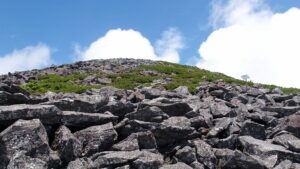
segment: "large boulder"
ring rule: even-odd
[[[300,114],[296,114],[289,116],[284,119],[281,123],[280,125],[280,129],[285,130],[291,133],[295,136],[299,138],[300,138]]]
[[[19,119],[33,119],[37,118],[41,120],[43,124],[49,124],[53,125],[56,124],[60,124],[60,118],[59,116],[61,112],[56,106],[50,105],[31,105],[21,104],[21,105],[1,106],[0,107],[0,119],[1,125],[7,125]]]
[[[19,151],[21,152],[17,152],[11,159],[7,167],[7,169],[48,169],[47,163],[44,161],[38,158],[33,158],[26,155],[24,151]]]
[[[249,136],[240,136],[239,139],[239,143],[243,152],[249,154],[258,159],[262,160],[263,164],[268,168],[273,168],[277,163],[282,161],[285,160],[289,160],[293,162],[299,162],[300,160],[300,154],[292,152],[281,146],[269,143],[265,141],[259,140]]]
[[[75,160],[77,157],[81,156],[82,150],[82,144],[71,132],[68,128],[64,126],[60,126],[58,130],[55,133],[55,138],[53,142],[52,143],[52,148],[57,151],[58,151],[60,157],[62,161],[66,164],[71,161]]]
[[[262,140],[266,139],[265,127],[263,125],[250,121],[245,121],[242,125],[240,133],[241,136],[247,135],[245,136],[251,136],[257,139],[261,139]]]
[[[217,159],[215,155],[211,146],[204,141],[199,139],[192,141],[192,145],[195,147],[196,151],[196,155],[197,159],[200,163],[204,164],[205,167],[209,169],[216,169]]]
[[[108,123],[103,125],[94,126],[78,131],[74,133],[75,137],[83,144],[83,156],[88,156],[97,152],[109,149],[114,143],[116,141],[117,137],[117,133],[114,129],[112,123]]]
[[[141,155],[136,160],[132,162],[132,166],[137,169],[159,169],[162,164],[164,163],[164,159],[162,155],[158,153],[154,153],[147,151],[142,151]]]
[[[99,111],[99,109],[108,103],[109,99],[107,96],[99,95],[72,95],[72,97],[67,97],[62,99],[49,101],[42,104],[49,105],[54,105],[58,107],[60,109],[66,111],[72,111],[85,112],[94,113]]]
[[[169,117],[166,113],[165,113],[159,108],[155,106],[150,106],[152,107],[147,106],[147,107],[142,108],[134,112],[127,114],[125,117],[131,120],[137,120],[153,122],[161,122]]]
[[[13,159],[17,153],[22,151],[29,157],[23,157],[27,160],[31,161],[30,158],[37,158],[41,160],[34,160],[34,161],[38,161],[39,165],[42,165],[40,161],[44,161],[47,165],[48,168],[57,168],[60,164],[60,160],[58,156],[50,147],[48,143],[48,139],[46,131],[42,123],[37,119],[32,120],[19,120],[0,133],[0,143],[1,141],[0,149],[1,155],[0,160],[1,160],[0,164],[0,168],[5,168],[9,161]],[[13,165],[18,165],[16,160]],[[19,159],[21,158],[16,158]]]

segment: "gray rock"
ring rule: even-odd
[[[287,160],[285,160],[281,162],[273,169],[291,169],[292,165],[293,165],[291,161]]]
[[[153,153],[146,151],[142,151],[141,155],[136,160],[132,162],[132,166],[137,169],[159,169],[162,165],[164,162],[163,156],[160,154]]]
[[[225,134],[226,136],[224,137],[228,137],[230,133],[229,132],[229,128],[230,126],[233,122],[234,121],[230,118],[220,118],[216,123],[214,127],[211,129],[207,135],[209,138],[216,137],[221,134],[223,133],[223,135]]]
[[[266,107],[262,108],[263,111],[276,112],[278,113],[278,117],[290,116],[290,115],[294,114],[300,110],[300,106],[297,106],[293,107]]]
[[[179,162],[175,164],[166,164],[159,168],[162,169],[191,169],[193,168],[184,163],[180,162]]]
[[[67,111],[87,112],[92,113],[98,112],[100,108],[107,104],[109,100],[107,96],[99,95],[85,95],[81,94],[83,95],[73,95],[72,97],[55,100],[44,103],[42,104],[49,105],[53,105],[57,106],[60,110]]]
[[[58,151],[60,157],[62,161],[66,164],[71,161],[75,160],[77,157],[81,156],[82,150],[82,144],[71,132],[68,128],[64,126],[60,126],[58,130],[55,133],[55,138],[53,142],[52,143],[52,149]]]
[[[195,161],[189,165],[194,169],[205,169],[205,166],[197,161]]]
[[[29,102],[30,100],[31,99],[27,96],[21,93],[14,93],[12,94],[4,91],[0,91],[0,105],[4,105],[21,104],[25,104]]]
[[[264,164],[267,168],[271,168],[275,166],[278,162],[285,160],[289,160],[293,162],[297,162],[300,161],[300,154],[292,152],[288,150],[281,146],[273,144],[260,140],[254,138],[249,136],[240,136],[239,139],[240,144],[244,153],[247,153],[259,159],[261,159]]]
[[[117,116],[112,115],[108,112],[104,113],[106,114],[100,113],[88,113],[69,111],[62,111],[60,117],[62,125],[63,124],[67,126],[80,127],[89,127],[89,126],[105,124],[110,122],[115,123],[117,122],[118,118]]]
[[[148,106],[128,114],[125,117],[132,120],[134,119],[137,120],[153,122],[162,122],[163,120],[168,118],[169,116],[165,113],[159,108],[155,106],[150,107]]]
[[[298,140],[299,140],[298,138],[293,135],[289,133],[284,133],[276,136],[272,139],[272,143],[277,144],[283,146],[287,148],[289,148],[289,141]]]
[[[60,118],[59,116],[61,112],[58,108],[52,105],[29,105],[21,104],[21,105],[1,106],[0,107],[0,120],[2,125],[5,125],[10,124],[15,121],[19,119],[33,119],[38,118],[45,124],[49,124],[53,125],[56,124],[60,124]]]
[[[93,164],[91,163],[93,163],[89,158],[83,157],[85,158],[79,158],[75,160],[70,162],[67,167],[67,169],[91,169],[93,168]]]
[[[75,137],[83,144],[83,156],[87,156],[97,152],[109,149],[114,143],[117,138],[117,134],[113,127],[112,123],[108,123],[103,125],[94,126],[78,131],[74,133]]]
[[[32,158],[38,158],[46,163],[49,168],[53,167],[55,168],[60,165],[60,160],[57,154],[51,150],[48,144],[48,139],[46,131],[40,120],[36,119],[31,120],[19,120],[0,133],[0,139],[1,143],[0,150],[2,153],[0,159],[1,160],[0,164],[0,168],[5,168],[11,158],[12,159],[18,152],[22,151],[28,156]],[[18,160],[10,165],[17,165]],[[26,159],[30,161],[30,158],[24,157]]]
[[[300,114],[295,114],[290,116],[289,116],[284,119],[280,124],[281,130],[285,130],[291,133],[295,136],[299,138],[300,138]]]
[[[142,154],[142,152],[140,151],[106,151],[108,152],[104,152],[98,153],[92,156],[93,166],[93,168],[113,167],[124,165],[126,165],[126,164],[134,161],[139,158]]]
[[[131,104],[133,103],[127,102],[125,103],[121,101],[115,100],[110,100],[108,104],[100,108],[101,109],[97,112],[104,112],[108,111],[112,113],[112,114],[121,118],[122,118],[127,114],[133,112],[135,108],[135,105]]]
[[[252,136],[254,138],[264,140],[266,139],[265,127],[263,125],[250,121],[245,121],[242,126],[241,128],[240,135],[243,136]]]
[[[48,167],[46,162],[41,160],[42,159],[36,158],[32,158],[28,156],[25,155],[25,152],[21,151],[20,152],[16,152],[12,158],[11,158],[9,163],[7,167],[7,169],[47,169]]]
[[[183,147],[184,148],[178,150],[175,155],[177,159],[178,158],[181,162],[187,163],[185,164],[190,164],[194,162],[195,161],[197,161],[195,150],[196,149],[189,147],[191,146],[187,146]]]
[[[215,154],[218,159],[218,167],[224,169],[263,169],[265,168],[263,164],[262,164],[256,159],[250,156],[243,153],[238,150],[220,149],[216,149]]]
[[[300,153],[300,139],[296,140],[290,140],[288,141],[289,149],[292,151]]]
[[[229,117],[234,117],[235,115],[235,114],[226,104],[221,102],[222,103],[214,103],[210,105],[210,109],[212,114],[214,118]]]
[[[205,142],[199,139],[192,141],[192,145],[195,147],[196,151],[196,156],[198,161],[206,166],[206,168],[213,169],[217,168],[216,167],[217,161],[216,155],[215,157],[212,147]]]
[[[175,89],[174,90],[176,93],[184,95],[189,95],[190,94],[189,90],[187,86],[180,86]]]

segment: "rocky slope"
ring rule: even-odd
[[[155,65],[157,62],[136,60],[116,59],[84,62],[39,70],[23,72],[1,76],[0,93],[0,168],[19,169],[95,169],[99,168],[168,169],[267,169],[271,168],[282,169],[300,169],[300,94],[284,94],[278,87],[272,90],[264,89],[258,84],[253,87],[227,83],[223,80],[198,84],[194,92],[189,91],[189,87],[181,86],[171,90],[165,90],[163,85],[173,80],[164,78],[156,79],[148,87],[141,85],[132,89],[120,89],[108,86],[115,83],[113,78],[96,76],[93,80],[89,81],[91,74],[77,80],[77,84],[89,83],[92,87],[106,81],[105,85],[79,93],[58,93],[48,92],[38,95],[31,94],[16,84],[28,84],[41,75],[53,73],[67,76],[75,72],[88,73],[92,70],[113,74],[134,70],[140,65]],[[161,72],[142,70],[143,76],[150,75],[165,77]],[[190,81],[182,82],[188,86]]]

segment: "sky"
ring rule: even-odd
[[[247,74],[253,82],[279,85],[287,87],[300,87],[299,68],[300,58],[300,0],[294,0],[178,0],[111,0],[107,1],[91,0],[53,0],[49,1],[31,0],[22,1],[16,0],[0,0],[0,74],[11,72],[45,67],[54,64],[58,65],[83,60],[117,58],[123,57],[145,59],[160,60],[196,66],[212,71],[221,72],[239,79],[242,75]]]

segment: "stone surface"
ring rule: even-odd
[[[242,126],[241,128],[240,135],[242,136],[246,135],[247,136],[252,136],[254,138],[263,140],[266,139],[265,127],[263,125],[250,121],[245,121]]]

